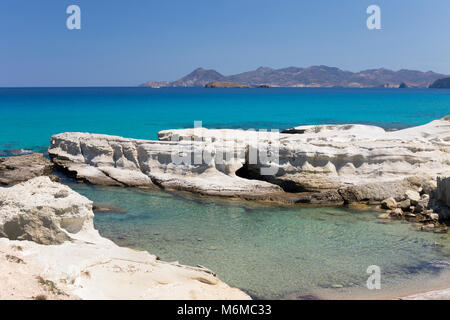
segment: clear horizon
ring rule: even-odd
[[[450,8],[449,1],[439,0],[430,4],[421,0],[412,0],[407,2],[380,0],[352,0],[311,2],[288,0],[282,2],[260,1],[213,3],[203,0],[190,3],[177,0],[167,3],[152,1],[119,2],[78,0],[48,1],[41,3],[18,0],[3,0],[0,5],[0,25],[2,36],[0,55],[0,87],[112,87],[135,86],[147,81],[171,81],[179,79],[199,67],[216,70],[225,76],[253,70],[261,66],[277,69],[291,66],[302,67],[324,65],[354,72],[370,69],[384,68],[394,70],[406,69],[450,74],[450,60],[443,58],[450,54],[450,21],[446,18]],[[381,30],[368,30],[366,9],[372,3],[381,7]],[[66,7],[75,4],[81,8],[81,30],[68,30]]]

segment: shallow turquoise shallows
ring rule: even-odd
[[[312,296],[323,298],[342,297],[376,297],[377,293],[383,297],[422,290],[440,275],[446,273],[450,259],[450,240],[447,234],[438,234],[416,231],[414,224],[395,221],[389,223],[377,218],[377,213],[372,210],[360,211],[343,208],[280,207],[237,201],[228,201],[155,191],[108,187],[97,187],[73,183],[68,183],[72,188],[94,201],[105,202],[126,210],[107,213],[96,213],[95,225],[102,235],[111,239],[120,245],[147,250],[167,261],[179,261],[184,264],[205,266],[218,273],[219,277],[229,284],[242,289],[254,297],[271,299]],[[366,288],[367,268],[372,265],[380,266],[382,273],[382,291],[370,291]]]
[[[176,260],[189,265],[202,265],[215,271],[222,280],[258,298],[274,298],[393,297],[445,285],[449,286],[450,244],[448,235],[418,232],[413,224],[377,219],[377,212],[370,210],[360,211],[344,208],[284,207],[189,196],[185,194],[124,188],[97,187],[64,180],[66,184],[94,201],[106,203],[122,208],[126,212],[96,213],[95,224],[102,234],[121,245],[144,249],[166,260]],[[158,130],[192,127],[194,121],[199,120],[208,128],[274,128],[283,129],[303,124],[346,123],[366,123],[396,129],[423,124],[450,114],[450,90],[414,89],[309,89],[302,88],[234,89],[172,88],[163,89],[131,88],[37,88],[33,89],[0,89],[0,157],[20,153],[17,149],[46,151],[52,134],[69,131],[77,131],[118,135],[131,138],[156,139]],[[368,290],[365,285],[368,277],[366,270],[371,264],[381,267],[381,290]]]
[[[195,120],[203,121],[203,126],[211,128],[275,128],[282,129],[303,124],[346,123],[350,122],[375,124],[390,128],[400,128],[422,124],[450,114],[450,90],[420,89],[335,89],[313,88],[227,89],[184,88],[151,89],[145,88],[40,88],[10,89],[0,88],[0,150],[25,148],[35,150],[47,149],[51,135],[62,132],[71,131],[111,134],[132,138],[155,139],[159,130],[174,128],[193,127]]]

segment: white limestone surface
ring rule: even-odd
[[[237,289],[231,288],[220,280],[210,271],[202,267],[192,267],[181,265],[177,262],[169,263],[161,261],[155,256],[148,253],[118,246],[108,239],[101,237],[93,225],[92,202],[72,190],[68,187],[52,181],[47,177],[39,177],[9,188],[0,188],[0,261],[2,273],[0,277],[0,299],[33,298],[39,295],[54,299],[238,299],[249,299],[248,295]]]
[[[348,197],[348,188],[364,189],[364,200],[380,201],[382,196],[389,194],[390,190],[370,196],[370,189],[380,190],[391,185],[395,196],[402,196],[411,185],[405,184],[403,189],[401,181],[413,177],[418,177],[425,183],[436,188],[436,176],[447,176],[450,172],[450,119],[447,117],[422,126],[391,132],[374,126],[358,125],[335,125],[303,126],[294,128],[293,133],[259,132],[242,130],[197,128],[193,129],[167,130],[159,132],[159,141],[150,141],[87,133],[62,133],[52,137],[49,153],[55,163],[73,174],[78,178],[96,184],[148,187],[158,187],[196,192],[201,194],[242,197],[255,196],[266,197],[286,191],[290,193],[311,192],[332,192],[329,198],[336,201],[359,197]],[[269,146],[272,154],[271,163],[262,158],[261,146]],[[263,168],[274,169],[272,173],[263,173]],[[252,150],[257,150],[256,161],[252,156]],[[199,162],[194,161],[199,153]],[[174,160],[174,153],[180,161]]]

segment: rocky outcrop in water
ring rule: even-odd
[[[0,188],[0,286],[0,299],[31,298],[35,292],[44,292],[45,296],[33,297],[37,299],[49,298],[56,299],[65,298],[98,299],[249,299],[248,295],[223,283],[210,271],[202,267],[183,266],[176,262],[170,263],[160,261],[157,257],[146,252],[119,247],[107,239],[101,237],[93,225],[92,202],[63,185],[53,182],[47,177],[39,177],[9,188]]]
[[[425,193],[424,189],[419,189],[419,191],[411,190],[407,190],[403,196],[397,201],[391,197],[382,201],[381,208],[387,210],[387,213],[379,215],[379,218],[385,219],[394,218],[404,219],[418,223],[419,230],[426,231],[433,231],[437,233],[442,233],[447,232],[448,228],[444,225],[440,224],[439,220],[447,219],[448,217],[445,210],[437,204],[436,199],[431,199],[429,194]]]
[[[380,202],[390,196],[400,201],[406,191],[432,190],[436,188],[436,177],[450,172],[450,122],[447,117],[422,126],[391,132],[387,132],[379,127],[360,125],[326,125],[297,127],[280,134],[275,132],[258,133],[253,131],[233,130],[213,130],[202,128],[160,131],[158,141],[148,141],[85,133],[63,133],[52,137],[49,153],[55,164],[80,179],[97,184],[163,188],[189,191],[203,194],[291,202],[313,203],[362,202]],[[264,159],[264,154],[272,154],[272,159]],[[180,161],[174,161],[175,154]]]
[[[280,187],[263,181],[243,179],[235,174],[245,160],[245,145],[240,146],[237,152],[243,154],[239,158],[226,160],[219,164],[214,161],[194,163],[174,163],[172,157],[173,152],[180,153],[180,157],[193,159],[194,155],[197,151],[207,147],[204,143],[192,145],[188,142],[154,141],[138,140],[112,136],[81,133],[63,133],[52,137],[49,153],[53,161],[57,166],[78,179],[94,184],[118,186],[127,186],[190,191],[202,194],[234,197],[235,196],[263,196],[267,194],[283,192]],[[225,145],[220,148],[226,149]]]
[[[0,185],[10,185],[20,183],[39,176],[49,176],[52,180],[57,181],[59,180],[57,176],[53,175],[53,164],[41,154],[35,153],[31,154],[1,158],[0,159]]]

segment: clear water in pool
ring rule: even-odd
[[[450,258],[450,247],[447,235],[415,231],[414,224],[397,221],[387,222],[377,218],[377,213],[373,209],[363,210],[335,207],[331,208],[289,207],[259,204],[239,201],[228,201],[159,191],[93,186],[69,183],[72,188],[94,201],[106,203],[125,209],[125,212],[97,213],[95,219],[95,225],[102,235],[111,239],[120,245],[147,250],[167,261],[178,261],[184,264],[205,266],[215,271],[221,279],[232,286],[240,288],[254,297],[264,299],[274,299],[315,294],[331,289],[356,291],[364,289],[368,276],[366,271],[369,265],[379,265],[382,271],[382,285],[385,290],[395,290],[426,282],[438,276],[447,269]]]

